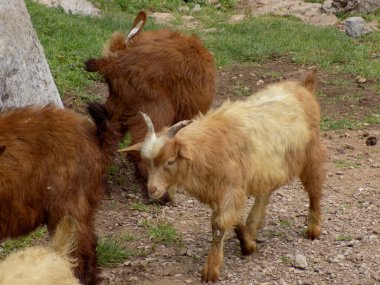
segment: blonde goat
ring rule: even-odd
[[[139,151],[148,166],[148,190],[151,197],[158,199],[168,191],[174,191],[178,188],[184,188],[192,196],[211,207],[213,211],[212,222],[212,230],[213,240],[210,252],[202,272],[202,281],[217,281],[223,260],[223,240],[226,231],[234,228],[240,242],[242,254],[251,254],[256,248],[255,241],[273,191],[298,176],[301,180],[309,196],[310,202],[307,234],[310,239],[319,237],[321,230],[321,215],[320,202],[324,177],[323,164],[325,160],[325,149],[320,141],[320,107],[314,94],[316,86],[316,72],[312,71],[307,74],[305,82],[285,81],[271,85],[244,101],[226,102],[220,107],[196,118],[192,121],[179,122],[163,133],[156,135],[149,117],[143,114],[149,130],[144,142],[132,146],[121,151]],[[255,202],[244,225],[242,222],[242,214],[250,195],[255,196]]]
[[[5,260],[0,263],[0,285],[80,285],[79,281],[74,275],[75,260],[69,257],[69,254],[75,249],[77,242],[76,226],[74,220],[65,216],[59,223],[51,243],[47,246],[37,246],[24,249],[11,254]]]

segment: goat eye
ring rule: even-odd
[[[167,162],[167,166],[171,166],[177,161],[175,160],[171,160]]]

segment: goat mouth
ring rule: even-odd
[[[149,196],[154,199],[158,200],[167,195],[164,194],[168,193],[166,191],[164,192],[158,193],[156,192],[153,194],[149,192]]]

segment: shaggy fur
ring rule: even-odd
[[[5,152],[0,156],[0,241],[6,238],[12,238],[27,234],[42,224],[46,224],[50,232],[54,231],[60,219],[67,214],[78,221],[78,247],[74,254],[78,259],[76,274],[83,284],[96,284],[98,270],[96,252],[96,239],[93,226],[93,220],[96,208],[103,195],[102,179],[106,166],[112,161],[112,153],[116,148],[122,134],[112,131],[120,127],[107,120],[112,116],[112,112],[99,104],[90,105],[91,114],[96,117],[97,127],[88,120],[71,111],[57,108],[51,105],[43,107],[27,107],[6,111],[0,114],[0,145],[6,146]]]
[[[121,131],[124,135],[129,130],[131,137],[131,144],[143,141],[147,131],[144,121],[138,112],[141,111],[149,115],[153,122],[155,129],[159,130],[165,126],[169,126],[179,121],[192,118],[200,112],[205,113],[211,105],[215,91],[215,76],[216,71],[213,57],[203,45],[198,37],[194,35],[190,36],[164,29],[156,31],[140,32],[141,28],[136,35],[129,40],[124,34],[118,32],[114,34],[104,47],[103,57],[99,59],[91,59],[86,62],[86,70],[100,73],[109,85],[109,95],[106,104],[118,111],[114,114],[123,124]],[[146,167],[140,159],[140,155],[133,155],[131,158],[137,167],[137,176],[145,187],[147,175]],[[140,20],[145,23],[146,15],[141,11],[135,20],[134,27]]]
[[[76,261],[69,257],[69,254],[74,251],[77,243],[76,228],[74,221],[65,216],[58,225],[51,243],[47,246],[37,246],[18,251],[8,256],[5,260],[0,263],[0,285],[80,285],[79,281],[74,275],[73,270]]]
[[[186,189],[188,193],[212,208],[214,213],[212,219],[213,244],[202,274],[202,281],[217,281],[223,260],[223,238],[225,231],[235,228],[236,235],[240,241],[242,254],[251,254],[256,248],[255,242],[257,231],[262,223],[272,191],[289,182],[295,177],[299,176],[310,198],[308,229],[308,237],[314,239],[320,235],[321,217],[320,202],[324,177],[323,166],[326,157],[325,150],[320,141],[319,127],[320,119],[320,108],[315,96],[315,72],[309,72],[304,83],[286,81],[272,85],[243,101],[231,102],[227,101],[221,107],[195,119],[191,124],[183,128],[172,138],[164,134],[156,138],[149,136],[142,145],[136,148],[156,150],[149,152],[141,152],[149,167],[148,191],[152,197],[159,198],[166,192],[180,187]],[[245,224],[241,222],[243,210],[250,195],[255,196],[255,202]],[[157,152],[156,143],[162,145],[163,138],[165,142]]]

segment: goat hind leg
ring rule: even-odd
[[[265,194],[255,197],[255,201],[249,214],[248,215],[246,223],[246,227],[250,235],[252,240],[255,241],[257,237],[257,233],[261,226],[265,216],[266,212],[266,208],[269,203],[270,199],[270,193],[266,194]]]
[[[250,233],[246,226],[241,223],[239,223],[235,228],[234,230],[237,237],[240,243],[240,244],[242,255],[249,255],[253,253],[256,249],[256,244],[254,240],[252,238]]]
[[[321,209],[320,205],[322,194],[322,186],[325,178],[323,167],[323,162],[325,158],[325,151],[323,147],[320,143],[315,143],[313,151],[308,151],[308,161],[303,171],[300,176],[302,182],[304,186],[305,190],[308,194],[309,198],[309,211],[308,222],[307,235],[309,239],[314,239],[319,237],[321,232]]]

